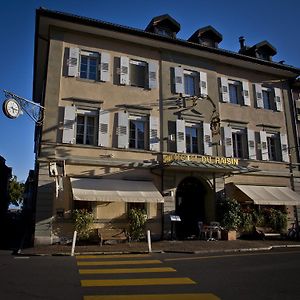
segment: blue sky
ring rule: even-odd
[[[149,1],[133,0],[111,0],[107,1],[101,0],[70,1],[66,0],[11,0],[1,2],[0,23],[0,33],[1,39],[0,54],[0,86],[1,92],[0,101],[1,107],[4,100],[3,89],[9,90],[27,99],[31,99],[32,93],[32,80],[35,21],[35,9],[41,6],[47,8],[76,14],[141,29],[144,29],[153,17],[167,13],[181,24],[181,30],[178,35],[179,38],[188,39],[194,31],[201,27],[211,25],[223,35],[223,40],[219,47],[237,52],[239,48],[238,38],[242,35],[246,37],[246,44],[251,45],[267,39],[277,50],[278,54],[274,57],[275,61],[285,60],[286,64],[292,65],[300,68],[300,39],[299,22],[300,0],[254,0],[250,1],[234,0],[186,0],[182,1],[172,0],[153,0]],[[17,176],[19,180],[25,180],[30,169],[34,168],[33,138],[34,132],[34,123],[30,118],[24,115],[14,120],[7,119],[0,110],[0,153],[6,160],[7,165],[13,168],[13,174]]]

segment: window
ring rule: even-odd
[[[186,95],[193,96],[198,94],[199,86],[198,84],[199,80],[197,80],[198,77],[196,72],[195,72],[184,70],[184,92]]]
[[[242,104],[242,86],[241,82],[237,81],[228,80],[229,92],[229,97],[230,103],[237,104]]]
[[[129,119],[129,148],[136,149],[147,149],[148,141],[147,142],[148,124],[147,119],[146,117],[138,116],[130,116]]]
[[[80,61],[80,78],[88,79],[93,80],[97,80],[98,66],[99,62],[98,61],[99,59],[98,54],[91,52],[87,52],[83,51],[81,52]]]
[[[271,110],[272,109],[271,100],[271,93],[270,89],[264,89],[262,90],[263,104],[265,109],[267,109]]]
[[[163,36],[173,37],[174,36],[173,32],[170,31],[170,30],[163,28],[160,27],[159,29],[157,26],[156,31],[156,33]]]
[[[187,126],[185,127],[186,141],[186,152],[189,153],[199,153],[199,131],[200,128],[194,125],[195,126],[190,125],[192,126]]]
[[[232,129],[232,137],[233,153],[233,157],[240,158],[247,158],[247,140],[246,131],[243,129]]]
[[[147,65],[145,62],[133,60],[130,60],[130,84],[133,86],[141,87],[145,88],[146,87],[147,79]]]
[[[279,134],[275,133],[267,133],[267,149],[270,161],[280,161],[282,160],[281,151],[281,147],[280,138]]]
[[[77,111],[76,122],[76,143],[78,144],[95,145],[96,143],[96,137],[97,117],[97,113],[94,111],[89,111],[79,110]]]

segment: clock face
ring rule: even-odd
[[[9,118],[13,119],[18,117],[20,113],[20,106],[18,102],[14,99],[7,99],[3,104],[3,111],[5,115]]]

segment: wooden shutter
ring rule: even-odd
[[[150,116],[149,123],[150,130],[149,131],[149,143],[150,147],[149,147],[151,151],[158,151],[160,150],[159,137],[159,118],[154,116]]]
[[[153,89],[157,88],[158,84],[157,83],[158,76],[157,75],[158,67],[158,63],[154,61],[150,61],[149,63],[148,61],[148,81],[149,89]]]
[[[285,134],[280,134],[281,143],[282,159],[285,162],[289,162],[289,158],[288,147],[287,135]]]
[[[231,127],[223,127],[223,139],[224,151],[224,155],[227,157],[233,157],[233,146],[232,135],[232,131]]]
[[[101,55],[100,72],[100,80],[105,82],[109,82],[110,80],[110,54],[106,52],[102,52]]]
[[[263,97],[262,92],[262,88],[261,84],[255,84],[255,92],[256,102],[257,108],[264,108]]]
[[[177,152],[185,153],[186,151],[186,143],[185,126],[185,121],[183,120],[176,120],[176,136]]]
[[[174,73],[175,93],[184,93],[184,83],[183,68],[179,67],[175,67],[174,69]]]
[[[249,82],[247,81],[242,81],[243,94],[244,104],[246,106],[251,106],[250,96],[249,91]]]
[[[66,106],[64,110],[64,114],[63,131],[62,142],[65,143],[70,144],[74,144],[75,142],[75,125],[76,111],[76,107],[74,106]]]
[[[281,89],[277,88],[274,88],[274,90],[275,98],[274,96],[276,110],[279,111],[283,111],[282,94],[282,93]]]
[[[207,77],[207,73],[203,72],[200,72],[200,94],[202,97],[206,97],[208,94]]]
[[[129,144],[129,126],[128,113],[124,111],[120,111],[119,113],[118,111],[118,124],[117,129],[118,143],[118,147],[121,148],[128,148]]]
[[[68,76],[75,77],[77,77],[79,72],[79,61],[80,49],[78,48],[73,48],[73,47],[69,49],[69,57],[67,61],[68,71]]]
[[[124,56],[121,56],[120,61],[120,84],[125,85],[129,85],[129,58]]]
[[[262,160],[269,160],[269,156],[267,142],[267,135],[266,131],[260,131],[260,145],[262,156]]]
[[[253,130],[247,129],[248,145],[248,151],[249,159],[256,159],[256,152],[255,135],[255,131]]]
[[[109,125],[110,113],[107,111],[100,110],[99,113],[99,122],[98,141],[98,146],[102,146],[107,147],[109,146]]]
[[[208,123],[203,123],[203,131],[204,149],[204,154],[207,155],[212,155],[212,133],[210,128],[210,124]]]
[[[230,101],[229,96],[229,92],[228,79],[224,77],[221,77],[220,81],[221,85],[220,86],[220,90],[222,102],[228,102]]]

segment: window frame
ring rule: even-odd
[[[185,122],[185,131],[186,149],[185,153],[198,154],[203,154],[204,152],[203,139],[203,135],[202,124],[198,124],[189,122]],[[197,141],[196,142],[196,146],[198,151],[194,151],[193,152],[195,143],[193,143],[193,137],[188,135],[187,133],[187,129],[195,129],[196,133],[196,137]],[[192,151],[188,151],[188,142],[190,145],[190,150]]]
[[[195,71],[189,70],[184,69],[183,72],[183,77],[184,91],[184,95],[187,96],[198,96],[200,92],[199,82],[200,80],[200,76],[199,72]],[[194,87],[192,88],[194,89],[193,93],[188,93],[187,88],[186,82],[186,78],[191,78],[193,82]]]
[[[99,66],[100,58],[99,53],[81,50],[80,53],[79,72],[79,78],[87,80],[99,81]],[[82,59],[83,57],[87,59],[87,64],[86,77],[83,77],[82,74]],[[91,63],[92,60],[95,61],[95,79],[94,77],[92,78],[90,77],[91,71],[90,73]]]
[[[229,103],[239,105],[243,105],[243,98],[242,96],[243,86],[241,81],[230,79],[228,79],[228,89]],[[236,99],[234,99],[233,100],[231,90],[232,92],[232,87],[236,88],[235,89],[235,95]]]
[[[136,87],[144,88],[148,88],[149,83],[148,82],[147,78],[148,72],[148,63],[144,61],[136,59],[131,59],[130,57],[129,62],[129,75],[130,85]],[[133,73],[136,72],[135,76],[138,76],[141,71],[137,71],[138,66],[143,67],[143,83],[139,83],[136,79],[133,83]]]
[[[233,128],[231,129],[232,135],[232,145],[233,157],[237,158],[246,159],[248,158],[248,141],[247,132],[245,128]]]
[[[264,109],[270,110],[274,110],[274,97],[272,97],[272,88],[262,87],[262,97]],[[268,95],[268,99],[266,99],[265,95]],[[267,106],[266,104],[267,101]]]
[[[267,149],[268,153],[269,161],[282,161],[282,152],[281,145],[280,134],[276,132],[268,132],[266,133],[267,139]]]
[[[144,150],[148,150],[149,148],[149,117],[147,116],[143,116],[139,115],[129,114],[128,119],[128,126],[129,130],[128,137],[128,149]],[[142,148],[139,148],[139,137],[138,128],[136,127],[134,131],[135,131],[134,138],[132,138],[131,122],[136,122],[141,123],[144,125],[143,130],[144,130],[143,139],[143,144],[144,144]],[[131,146],[131,140],[134,140],[134,147]]]

